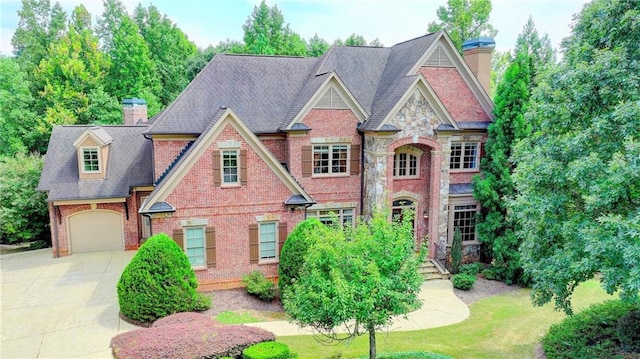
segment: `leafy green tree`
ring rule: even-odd
[[[34,100],[29,89],[30,83],[25,72],[20,67],[15,58],[10,57],[0,56],[0,156],[13,156],[19,153],[26,153],[30,151],[42,150],[46,150],[46,141],[39,141],[33,132],[37,122],[37,116],[32,110]],[[39,146],[40,142],[44,142],[43,146]]]
[[[152,60],[148,47],[144,39],[140,34],[137,26],[131,18],[126,16],[121,19],[120,25],[113,36],[113,46],[109,54],[111,62],[104,90],[119,100],[132,97],[143,98],[147,101],[149,116],[152,116],[159,111],[157,95],[160,91],[160,86],[155,65]]]
[[[638,302],[640,287],[640,122],[640,46],[640,32],[636,31],[639,11],[635,2],[596,0],[585,6],[575,18],[572,35],[563,42],[564,57],[561,63],[540,78],[525,119],[534,126],[533,134],[518,144],[514,152],[517,167],[513,176],[518,195],[510,206],[519,224],[518,234],[523,240],[521,251],[523,267],[533,280],[532,301],[538,306],[554,300],[556,308],[571,314],[571,296],[576,286],[598,273],[602,274],[601,284],[609,294],[618,291],[624,300]]]
[[[307,49],[307,56],[312,57],[320,57],[329,49],[329,45],[327,41],[319,37],[317,32],[313,37],[309,39]]]
[[[105,92],[101,85],[89,93],[89,105],[86,112],[87,122],[93,124],[107,125],[114,124],[122,124],[123,122],[122,102]]]
[[[345,40],[344,45],[349,46],[367,46],[367,42],[363,36],[355,33],[353,33]]]
[[[255,6],[253,12],[247,19],[245,25],[243,25],[244,34],[243,38],[245,46],[245,53],[253,54],[284,55],[305,56],[307,49],[306,43],[301,37],[290,29],[288,24],[285,24],[283,15],[275,4],[271,9],[264,0],[259,5]]]
[[[556,55],[549,38],[547,34],[541,37],[539,35],[531,16],[530,16],[527,21],[517,39],[514,51],[515,54],[522,53],[529,55],[532,60],[531,75],[535,78],[536,74],[548,65],[556,62]],[[536,82],[534,81],[532,85]]]
[[[42,240],[50,243],[50,237],[46,194],[36,191],[42,169],[42,158],[38,155],[27,155],[19,153],[13,157],[0,157],[0,243],[10,244],[29,241]]]
[[[312,245],[305,257],[300,276],[283,291],[283,302],[285,310],[299,325],[312,327],[332,340],[342,340],[369,333],[370,358],[376,358],[376,330],[393,322],[393,316],[405,314],[421,305],[419,294],[423,279],[418,272],[418,266],[424,258],[424,251],[418,256],[414,251],[412,214],[405,213],[402,222],[389,221],[390,216],[388,212],[375,213],[369,223],[359,222],[355,228],[335,226],[323,233],[316,231],[310,233]],[[347,337],[335,333],[336,328],[347,328]]]
[[[188,84],[190,80],[187,74],[187,60],[196,55],[196,47],[178,27],[165,15],[160,13],[156,7],[151,4],[147,9],[138,4],[134,12],[134,18],[149,49],[151,59],[157,69],[161,85],[161,89],[158,97],[163,106],[167,106]]]
[[[123,19],[128,16],[124,4],[119,0],[103,0],[103,11],[101,16],[97,20],[97,27],[96,31],[101,42],[102,49],[104,53],[109,53],[114,48],[114,36],[120,27]]]
[[[513,60],[511,53],[511,51],[500,51],[494,49],[491,56],[491,67],[490,90],[490,95],[494,98],[497,91],[498,84],[502,81],[506,70],[509,65]]]
[[[18,11],[19,20],[18,25],[10,42],[14,48],[14,53],[19,62],[26,72],[30,73],[46,55],[51,40],[50,35],[51,9],[49,0],[22,0],[22,9]]]
[[[481,36],[495,37],[498,33],[489,22],[492,5],[490,0],[447,0],[447,7],[441,5],[437,11],[437,15],[439,22],[432,22],[428,24],[428,32],[435,32],[441,30],[446,30],[456,48],[462,53],[462,43],[466,40]]]
[[[376,37],[376,38],[369,43],[369,46],[376,47],[384,47],[384,45],[380,40],[380,39]]]

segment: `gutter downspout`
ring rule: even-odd
[[[55,249],[54,254],[54,258],[59,258],[59,252],[58,231],[58,222],[56,216],[56,212],[57,206],[53,205],[51,201],[50,207],[50,211],[53,211],[53,218],[51,230],[52,240],[55,243],[51,243]]]
[[[364,157],[365,147],[365,133],[361,131],[360,130],[361,141],[361,145],[360,174],[360,215],[363,216],[364,202],[364,179],[365,175],[364,170],[364,163],[365,155]]]

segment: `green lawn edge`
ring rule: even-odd
[[[551,304],[540,307],[533,307],[529,297],[530,289],[521,289],[486,298],[470,305],[470,318],[460,323],[444,327],[408,332],[379,332],[377,336],[378,352],[399,352],[420,350],[443,354],[456,358],[490,359],[497,358],[535,358],[534,348],[552,324],[560,322],[566,315],[562,312],[554,311]],[[340,355],[344,358],[356,358],[368,354],[368,336],[363,336],[346,343],[337,343],[333,345],[324,345],[316,340],[313,335],[305,336],[278,336],[277,340],[286,344],[294,351],[298,353],[300,358],[324,358]],[[605,293],[596,279],[581,284],[576,290],[573,299],[574,312],[578,312],[593,304],[616,298]]]

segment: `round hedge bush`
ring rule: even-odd
[[[195,274],[185,253],[167,234],[161,233],[151,237],[139,248],[138,252],[124,270],[117,285],[118,299],[121,312],[126,318],[144,323],[148,323],[177,312],[202,311],[210,308],[211,304],[210,298],[196,291],[198,284]]]
[[[288,359],[293,357],[290,351],[288,346],[286,344],[274,341],[268,341],[252,345],[245,349],[242,353],[243,355],[243,359]]]
[[[296,280],[304,263],[304,259],[308,250],[312,245],[310,233],[326,230],[325,225],[315,218],[309,218],[299,223],[292,231],[284,244],[280,255],[278,285],[281,293]]]
[[[468,290],[472,289],[477,279],[478,278],[474,275],[466,274],[464,273],[460,273],[462,274],[457,274],[452,277],[452,282],[454,287],[458,289],[464,290]]]

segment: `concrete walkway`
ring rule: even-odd
[[[120,320],[116,288],[117,282],[124,268],[136,253],[120,251],[76,254],[63,258],[53,259],[50,249],[0,255],[0,358],[111,358],[110,341],[117,334],[139,328]],[[423,329],[453,324],[468,318],[469,309],[454,295],[450,281],[432,281],[424,283],[421,296],[424,301],[422,309],[409,314],[407,319],[400,318],[390,327],[391,331]],[[265,322],[251,325],[264,328],[279,336],[305,334],[312,334],[312,330],[300,328],[287,322]]]
[[[439,327],[454,324],[464,321],[470,314],[468,307],[458,298],[454,295],[452,283],[447,280],[435,280],[423,282],[420,298],[423,300],[423,305],[419,310],[409,313],[406,318],[402,316],[395,318],[392,325],[381,331],[409,331]],[[301,327],[285,321],[253,323],[246,325],[262,328],[271,331],[277,336],[283,336],[315,334],[311,327]],[[344,330],[338,332],[347,332]]]

